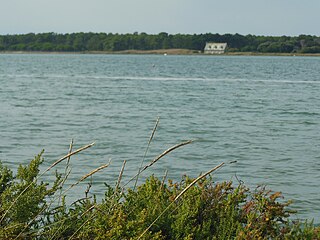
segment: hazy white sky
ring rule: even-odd
[[[174,34],[179,33],[232,33],[263,35],[298,35],[303,34],[320,35],[320,0],[230,0],[224,1],[208,0],[81,0],[0,0],[0,34],[5,34],[51,32],[62,33],[81,32],[98,32],[127,33],[140,32],[153,33],[166,32]]]

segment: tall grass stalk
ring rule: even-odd
[[[43,174],[49,171],[55,166],[61,162],[66,159],[69,159],[71,156],[76,154],[88,148],[92,147],[95,143],[94,141],[93,143],[86,145],[85,146],[78,149],[73,152],[69,153],[56,161],[43,172]]]
[[[115,194],[117,192],[120,185],[120,184],[122,177],[125,167],[126,163],[126,160],[124,160],[123,164],[120,171],[116,185],[115,190]]]
[[[130,179],[129,180],[123,187],[124,187],[128,184],[140,174],[148,168],[150,167],[158,161],[163,157],[176,149],[189,144],[193,142],[193,140],[187,140],[189,141],[182,142],[171,147],[166,150],[155,158],[148,164],[143,167],[140,172],[139,172]]]
[[[61,183],[60,195],[59,198],[58,204],[59,206],[62,196],[62,191],[64,184],[68,178],[71,173],[70,163],[70,159],[71,157],[70,155],[67,159],[64,175],[64,177]],[[70,142],[68,154],[70,154],[72,152],[73,144],[73,139],[71,139],[71,142]]]
[[[141,172],[143,164],[149,149],[151,143],[155,134],[157,128],[159,124],[160,118],[158,117],[156,121],[155,125],[153,129],[148,142],[147,147],[146,149],[142,160],[140,166],[138,170],[138,175],[137,173],[135,183],[133,189],[135,189],[138,181],[139,176]]]
[[[167,168],[166,170],[162,180],[160,190],[161,191],[165,183],[166,177],[167,179],[168,172]]]
[[[110,166],[110,162],[107,164],[105,164],[93,170],[79,179],[78,181],[73,184],[66,190],[65,190],[64,194],[65,193],[72,188],[78,184],[94,174],[109,166]]]

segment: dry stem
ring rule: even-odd
[[[149,167],[150,167],[159,160],[163,157],[168,154],[172,151],[178,148],[191,143],[193,142],[192,140],[188,140],[188,141],[183,142],[175,145],[171,147],[155,158],[139,172],[128,181],[124,186],[125,186],[129,183],[134,179],[140,174],[144,171]]]
[[[153,139],[154,135],[159,124],[160,118],[158,117],[157,119],[154,127],[148,142],[147,148],[146,148],[143,159],[142,160],[139,168],[138,173],[136,176],[135,184],[134,185],[133,189],[135,189],[138,181],[139,176],[142,170],[142,167],[148,151],[151,143]]]

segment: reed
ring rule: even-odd
[[[75,186],[89,177],[105,168],[108,168],[106,167],[110,166],[110,162],[107,164],[105,164],[91,171],[87,174],[83,176],[76,182],[69,187],[65,192],[65,193],[69,190]]]
[[[67,159],[66,165],[64,173],[64,177],[61,184],[60,195],[58,204],[59,206],[62,196],[62,190],[65,182],[66,182],[68,178],[71,173],[70,162],[71,157],[70,155]],[[72,151],[74,142],[72,138],[70,142],[68,154],[70,154]]]
[[[126,160],[124,160],[123,164],[120,171],[116,185],[115,190],[115,192],[116,194],[119,188],[123,173],[125,168],[126,162]]]
[[[135,175],[131,178],[130,178],[126,184],[124,184],[123,189],[124,191],[124,187],[127,185],[139,175],[148,168],[155,164],[157,162],[162,158],[171,152],[181,147],[189,144],[193,142],[192,140],[187,140],[189,141],[182,142],[171,147],[166,150],[159,155],[151,161],[150,162],[150,163],[146,165]]]
[[[54,167],[61,162],[66,159],[70,159],[71,156],[76,154],[93,146],[95,144],[93,141],[93,143],[86,145],[78,149],[73,152],[71,152],[66,155],[62,157],[56,161],[46,169],[43,173],[43,174],[49,171]]]
[[[137,184],[140,173],[141,173],[143,164],[146,157],[151,143],[154,137],[156,131],[158,127],[160,120],[159,116],[156,121],[155,125],[153,129],[148,142],[147,147],[145,151],[144,155],[137,173],[135,183],[133,189],[135,189]]]

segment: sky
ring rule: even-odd
[[[60,33],[88,32],[125,33],[144,32],[150,34],[165,32],[172,34],[182,33],[186,34],[217,33],[221,34],[230,33],[277,36],[294,36],[305,34],[320,36],[320,0],[241,0],[227,0],[223,1],[211,0],[84,0],[0,0],[0,35],[15,34],[51,32]]]

